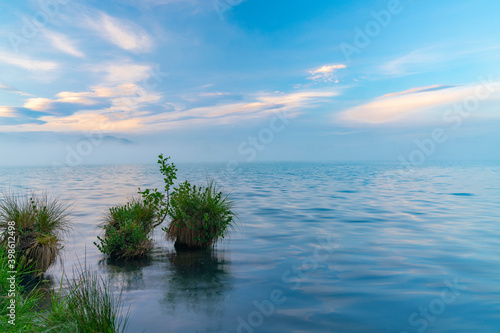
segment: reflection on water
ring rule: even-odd
[[[98,263],[100,267],[107,275],[112,286],[123,288],[123,291],[143,289],[145,286],[143,275],[143,268],[152,265],[152,260],[149,256],[144,258],[124,261],[108,258],[102,258]]]
[[[206,332],[217,332],[221,325],[216,320],[224,318],[224,309],[223,302],[232,288],[230,281],[230,262],[225,259],[224,251],[219,251],[212,249],[205,250],[191,251],[183,251],[171,250],[166,255],[170,264],[169,279],[166,293],[160,302],[168,312],[174,315],[177,310],[183,312],[187,311],[197,315],[204,315],[216,324],[212,327],[207,327]]]
[[[16,168],[0,169],[0,190],[10,188],[46,190],[75,199],[74,232],[65,242],[64,263],[48,270],[54,281],[59,281],[63,271],[71,277],[71,268],[83,260],[114,285],[118,294],[122,287],[125,306],[130,308],[129,332],[237,332],[238,318],[253,319],[253,332],[368,332],[383,333],[418,332],[426,321],[426,332],[498,333],[500,325],[500,224],[500,165],[492,163],[461,164],[438,163],[415,169],[411,174],[401,173],[397,164],[357,164],[271,163],[242,165],[232,173],[226,172],[225,165],[179,165],[179,182],[189,178],[194,183],[204,183],[207,176],[217,178],[232,193],[240,219],[240,228],[227,242],[210,251],[189,253],[177,252],[161,231],[154,235],[155,247],[149,259],[138,262],[119,263],[105,260],[93,244],[101,230],[97,228],[109,206],[123,202],[139,188],[162,188],[162,179],[155,166],[83,166],[75,168]],[[283,275],[314,256],[318,237],[329,235],[341,246],[319,267],[300,277],[300,288],[294,289],[282,279]],[[422,319],[419,310],[439,302],[441,292],[447,288],[446,281],[456,281],[466,289],[441,313],[432,315],[432,320]],[[281,290],[287,301],[276,305],[271,315],[259,319],[258,304],[266,304],[273,290]]]

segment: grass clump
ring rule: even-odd
[[[43,327],[41,323],[41,316],[37,311],[39,302],[41,298],[40,294],[35,291],[28,292],[20,283],[27,272],[18,269],[15,273],[11,273],[9,268],[12,255],[9,259],[9,254],[4,246],[0,246],[0,319],[0,332],[10,332],[14,333],[31,332],[40,332]],[[11,310],[13,302],[15,309],[15,317]]]
[[[110,284],[106,282],[94,272],[91,272],[80,268],[77,274],[77,279],[70,280],[66,293],[61,292],[52,294],[51,306],[44,320],[44,326],[51,329],[46,331],[68,333],[116,333],[125,331],[127,323],[127,314],[124,318],[119,312],[122,305],[121,297],[118,298],[113,295]]]
[[[137,259],[145,256],[152,250],[152,243],[150,235],[155,226],[155,222],[157,217],[157,210],[154,206],[139,199],[135,199],[123,205],[114,206],[109,209],[106,219],[103,225],[104,233],[103,238],[98,237],[99,243],[94,243],[101,252],[113,258],[124,259]]]
[[[174,190],[168,209],[168,213],[171,218],[171,222],[168,228],[164,228],[167,234],[167,239],[175,241],[176,246],[191,248],[206,248],[217,242],[220,238],[224,238],[227,233],[234,225],[233,201],[229,199],[228,195],[220,191],[213,180],[204,187],[198,187],[186,181]]]
[[[191,248],[207,248],[226,236],[230,228],[234,226],[235,215],[232,211],[233,204],[228,195],[220,191],[213,180],[204,187],[198,187],[186,181],[175,188],[170,196],[170,190],[176,178],[177,169],[173,163],[168,163],[169,157],[165,158],[161,153],[158,157],[158,163],[165,182],[165,194],[157,189],[151,190],[139,191],[143,198],[143,202],[156,208],[157,221],[156,226],[162,223],[168,216],[171,220],[169,226],[163,229],[167,235],[167,239],[175,241],[176,247]]]
[[[29,196],[22,196],[11,194],[4,194],[3,200],[0,203],[0,224],[2,244],[6,244],[9,239],[15,241],[15,251],[17,254],[17,263],[32,269],[35,275],[42,275],[55,261],[62,247],[62,235],[69,230],[69,205],[65,204],[58,198],[50,198],[46,194],[38,196],[34,193]]]
[[[47,304],[40,290],[36,288],[30,290],[22,282],[24,277],[30,276],[26,268],[19,268],[15,273],[9,272],[10,258],[8,253],[4,247],[0,245],[0,296],[0,332],[21,333],[29,332],[34,333],[46,333],[50,332],[65,333],[120,333],[125,331],[128,318],[128,314],[122,316],[121,309],[122,304],[121,297],[117,297],[113,294],[109,284],[96,274],[87,270],[79,269],[74,280],[70,280],[63,293],[62,282],[60,292],[49,291],[51,296]],[[15,318],[9,307],[12,303],[15,307]]]

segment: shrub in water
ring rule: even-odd
[[[130,259],[143,257],[149,253],[152,247],[150,234],[153,229],[157,211],[155,207],[138,199],[134,199],[126,204],[110,208],[107,217],[103,226],[104,232],[104,238],[98,237],[99,243],[94,243],[101,252],[111,257],[123,259]]]
[[[198,187],[186,181],[174,190],[168,206],[168,214],[171,218],[171,222],[168,228],[164,228],[167,234],[167,238],[175,242],[176,247],[197,248],[205,248],[210,246],[226,235],[230,228],[234,227],[234,220],[235,216],[232,211],[233,203],[229,198],[227,194],[223,194],[217,187],[214,181],[208,183],[207,187]]]
[[[0,227],[2,230],[2,243],[6,243],[9,238],[16,241],[17,262],[34,270],[35,275],[41,275],[54,263],[62,247],[61,241],[62,235],[69,230],[68,210],[69,206],[58,199],[60,198],[50,198],[46,195],[38,196],[34,194],[30,196],[18,196],[11,194],[4,194],[4,198],[0,203]]]
[[[165,158],[162,154],[157,158],[160,166],[160,171],[164,176],[165,194],[157,189],[151,190],[139,191],[143,198],[144,204],[155,207],[156,212],[155,227],[163,222],[167,216],[171,219],[170,225],[163,229],[167,234],[167,239],[175,241],[176,247],[193,248],[205,248],[215,243],[226,235],[230,228],[234,226],[235,215],[232,211],[233,203],[227,195],[218,190],[216,184],[212,181],[205,187],[198,187],[186,181],[173,190],[172,196],[169,189],[173,186],[176,175],[177,169],[173,163],[168,163],[169,157]]]

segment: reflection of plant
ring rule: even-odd
[[[213,181],[209,183],[206,187],[198,187],[186,181],[174,190],[168,209],[168,213],[172,219],[169,227],[164,229],[167,233],[167,238],[176,242],[176,245],[184,246],[194,248],[204,248],[208,247],[226,235],[229,228],[233,227],[234,217],[234,213],[232,212],[233,202],[229,199],[228,195],[222,193]]]
[[[18,263],[22,263],[22,266],[29,267],[34,271],[36,275],[41,275],[54,263],[62,247],[61,242],[61,236],[69,230],[68,210],[69,206],[59,200],[59,198],[50,198],[46,195],[38,196],[34,195],[22,197],[11,194],[5,194],[3,199],[0,204],[0,227],[2,230],[2,242],[6,243],[9,237],[16,240],[16,251],[18,254]]]
[[[110,208],[105,222],[103,228],[105,231],[104,238],[98,237],[100,244],[93,242],[101,252],[115,258],[129,259],[142,257],[148,254],[152,247],[150,236],[149,236],[154,226],[154,221],[156,212],[153,206],[146,204],[140,200],[135,199],[126,204]]]
[[[224,258],[224,254],[210,248],[205,250],[193,251],[178,251],[168,253],[168,259],[171,265],[172,273],[168,287],[168,291],[162,303],[172,310],[184,303],[187,309],[195,313],[203,312],[210,318],[221,318],[223,309],[220,304],[224,299],[231,286],[229,282],[228,263]]]
[[[124,261],[109,257],[100,260],[99,264],[105,271],[111,284],[123,286],[123,290],[136,290],[142,288],[144,283],[143,276],[143,268],[148,267],[151,265],[152,260],[150,256],[144,256],[146,257]]]

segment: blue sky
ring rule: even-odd
[[[181,161],[239,161],[303,160],[308,161],[379,160],[424,162],[435,159],[498,159],[500,80],[499,2],[493,0],[473,1],[448,1],[400,0],[378,1],[176,0],[132,0],[98,1],[48,0],[0,3],[0,148],[10,164],[22,163],[62,164],[75,152],[82,163],[153,161],[160,151]],[[106,136],[129,140],[132,144],[102,139]]]

